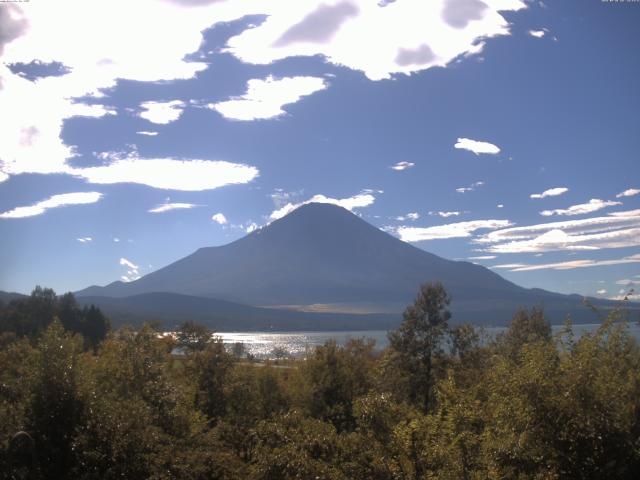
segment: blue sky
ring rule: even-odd
[[[139,277],[203,247],[228,243],[312,200],[339,204],[395,236],[443,257],[479,262],[522,286],[614,298],[640,282],[640,95],[637,88],[640,75],[640,3],[592,0],[529,2],[515,0],[367,1],[142,0],[134,2],[59,1],[0,5],[0,290],[29,292],[37,283],[63,291]]]

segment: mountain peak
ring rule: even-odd
[[[295,219],[307,217],[317,221],[329,222],[334,221],[338,218],[348,218],[350,219],[359,218],[357,215],[343,207],[335,204],[320,202],[311,202],[309,203],[305,203],[278,220],[281,221],[287,219]]]
[[[444,259],[408,244],[370,224],[355,214],[337,204],[307,203],[256,232],[223,246],[203,248],[186,257],[130,283],[115,283],[103,289],[91,289],[82,294],[122,297],[159,292],[166,292],[190,296],[212,298],[257,306],[352,305],[366,305],[369,311],[386,312],[391,304],[399,310],[410,302],[421,284],[430,281],[440,281],[455,300],[458,315],[465,309],[470,320],[494,321],[497,311],[510,316],[517,306],[544,302],[547,308],[553,306],[561,312],[574,311],[579,302],[570,297],[538,291],[529,291],[515,285],[486,268],[466,262],[457,262]]]

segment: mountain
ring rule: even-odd
[[[576,295],[562,295],[538,289],[526,289],[504,279],[487,268],[468,262],[447,260],[410,245],[380,230],[348,211],[335,205],[311,203],[297,209],[288,215],[234,242],[223,246],[202,248],[182,259],[132,282],[115,282],[104,287],[90,287],[77,293],[78,297],[122,297],[161,292],[220,300],[255,306],[278,306],[303,310],[309,305],[322,305],[328,311],[340,311],[343,307],[358,305],[368,312],[401,312],[404,306],[412,301],[420,285],[428,281],[441,281],[453,299],[452,310],[458,320],[477,323],[504,324],[519,306],[543,305],[556,323],[562,322],[567,314],[571,314],[575,321],[595,321],[593,314],[582,305],[582,298]],[[610,307],[612,302],[599,302],[600,306]]]
[[[3,304],[8,304],[10,301],[19,299],[26,298],[26,295],[21,294],[12,292],[8,292],[0,291],[0,303]]]
[[[78,302],[82,305],[96,305],[109,317],[115,327],[124,324],[138,325],[151,320],[161,322],[163,328],[172,330],[186,319],[209,326],[216,331],[253,330],[276,330],[280,331],[317,330],[320,324],[323,330],[383,330],[395,328],[400,320],[399,314],[372,314],[366,315],[331,313],[314,313],[255,307],[214,299],[170,293],[150,293],[124,297],[79,297]]]

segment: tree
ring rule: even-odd
[[[204,326],[191,321],[186,321],[180,325],[177,337],[178,346],[189,352],[205,350],[212,340],[213,332]]]
[[[300,371],[306,388],[306,404],[310,414],[315,417],[332,423],[338,431],[352,430],[355,426],[355,418],[353,412],[353,404],[356,398],[367,393],[372,383],[373,352],[374,342],[361,339],[351,339],[342,347],[337,345],[335,340],[329,340],[322,346],[317,347],[313,355],[308,357]]]
[[[9,333],[19,337],[25,336],[34,339],[41,333],[57,318],[66,332],[82,334],[85,339],[85,349],[90,347],[95,350],[98,344],[103,341],[110,329],[110,322],[96,306],[92,305],[88,307],[80,308],[73,294],[70,292],[58,297],[53,290],[37,286],[28,298],[12,300],[5,308],[0,309],[0,333]]]
[[[529,311],[522,309],[518,310],[512,319],[507,331],[497,337],[496,342],[498,348],[508,355],[514,358],[518,356],[522,348],[526,344],[538,341],[550,341],[552,332],[550,324],[546,319],[543,311],[541,307],[534,307]]]
[[[79,367],[78,360],[82,350],[82,341],[80,337],[66,334],[61,324],[56,318],[44,332],[38,343],[38,355],[30,405],[27,407],[28,415],[26,429],[34,437],[39,465],[45,478],[64,478],[74,462],[72,444],[77,426],[82,415],[83,407],[77,388]]]
[[[85,307],[82,311],[83,322],[80,331],[84,336],[87,343],[95,350],[100,343],[105,339],[110,329],[110,324],[109,320],[101,311],[101,310],[93,305],[88,306],[90,307]]]
[[[408,394],[411,401],[421,406],[425,412],[429,408],[433,378],[433,369],[434,355],[441,353],[442,338],[448,327],[448,321],[451,315],[447,308],[451,299],[440,282],[423,284],[412,306],[407,307],[403,315],[403,322],[398,330],[389,333],[390,346],[393,352],[397,366],[407,379]]]

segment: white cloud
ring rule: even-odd
[[[509,25],[499,11],[514,11],[525,7],[524,2],[513,0],[446,0],[422,2],[385,2],[383,7],[373,0],[298,0],[294,2],[273,2],[264,7],[262,13],[269,14],[267,20],[257,27],[246,30],[228,42],[230,52],[246,63],[267,64],[287,57],[304,56],[323,56],[328,62],[363,72],[373,81],[387,78],[396,73],[410,74],[436,66],[445,66],[454,59],[468,52],[479,53],[478,40],[509,34]]]
[[[484,255],[482,256],[476,256],[468,257],[469,260],[489,260],[497,258],[495,255]]]
[[[77,238],[76,240],[81,243],[87,243],[92,241],[93,240],[92,237],[79,237],[81,238]]]
[[[247,82],[247,93],[227,101],[209,105],[209,107],[216,110],[225,117],[230,119],[248,121],[253,120],[274,118],[286,114],[282,107],[296,102],[303,97],[324,89],[328,86],[323,78],[315,77],[288,77],[277,79],[270,76],[265,79],[252,79]]]
[[[414,221],[420,218],[420,214],[416,212],[411,212],[404,215],[402,215],[395,218],[396,220],[400,221],[404,221],[409,220]]]
[[[408,242],[415,242],[427,240],[453,238],[470,237],[476,230],[485,229],[495,229],[507,227],[513,224],[507,220],[477,220],[430,227],[412,227],[402,226],[397,228],[396,231],[401,240]]]
[[[431,211],[430,210],[429,215],[435,216],[439,216],[443,218],[447,218],[453,216],[458,216],[463,212],[455,211]],[[465,192],[460,192],[463,193]]]
[[[303,194],[303,190],[295,191],[288,192],[280,188],[276,188],[270,196],[275,206],[279,208],[289,203],[296,203],[292,201],[299,197]]]
[[[619,259],[605,260],[578,260],[544,264],[511,264],[497,265],[490,267],[492,268],[507,269],[512,272],[529,271],[548,269],[559,270],[566,270],[578,268],[618,265],[623,264],[640,263],[640,254],[636,254]]]
[[[400,161],[390,167],[390,168],[394,170],[399,171],[405,170],[415,166],[415,164],[411,162],[404,161]]]
[[[529,30],[528,33],[529,35],[534,37],[536,38],[540,38],[544,37],[547,32],[546,28],[541,30]]]
[[[255,231],[260,228],[259,227],[256,223],[252,222],[245,227],[246,234],[247,233],[251,233],[254,231]]]
[[[65,120],[78,115],[95,117],[115,113],[111,108],[100,105],[78,104],[77,99],[89,96],[99,100],[103,95],[102,90],[115,86],[118,78],[147,82],[190,78],[206,67],[205,63],[186,61],[185,55],[198,49],[202,39],[201,31],[217,20],[224,21],[224,14],[216,19],[213,11],[204,13],[150,0],[140,0],[133,3],[116,0],[108,3],[73,1],[65,2],[65,8],[73,15],[60,15],[60,5],[49,2],[32,2],[19,4],[30,27],[20,36],[6,46],[0,67],[3,87],[0,91],[0,111],[12,113],[0,116],[0,160],[0,168],[8,175],[24,173],[71,173],[66,161],[74,156],[74,150],[60,138]],[[34,82],[11,72],[5,65],[15,63],[29,63],[35,59],[45,63],[58,61],[67,67],[64,75],[41,78]],[[153,22],[147,15],[153,10]]]
[[[598,250],[608,248],[618,248],[640,246],[640,210],[629,210],[631,211],[614,212],[606,216],[510,228],[489,232],[473,241],[481,244],[494,244],[484,249],[489,253],[527,253],[558,251]]]
[[[97,105],[78,105],[76,100],[88,96],[98,100],[121,79],[143,82],[157,82],[188,79],[208,67],[205,62],[192,61],[188,55],[201,47],[203,31],[217,24],[253,15],[265,15],[267,20],[257,26],[253,25],[229,40],[228,51],[245,62],[263,64],[295,56],[321,56],[329,62],[363,72],[371,79],[387,78],[396,73],[408,74],[437,66],[443,66],[467,53],[479,53],[487,38],[511,34],[503,12],[524,9],[525,2],[518,0],[452,0],[388,3],[384,8],[369,0],[301,0],[294,2],[178,0],[159,2],[155,0],[96,2],[69,0],[63,9],[74,14],[61,15],[58,2],[25,2],[13,9],[22,15],[5,40],[0,71],[3,87],[0,91],[0,111],[12,114],[0,116],[0,168],[6,176],[29,172],[74,174],[67,163],[75,151],[60,138],[65,121],[75,115],[104,115],[114,112],[108,107]],[[44,62],[58,61],[66,67],[66,74],[43,78],[33,82],[11,72],[6,65],[14,63],[29,63],[35,59]],[[150,10],[154,21],[149,21]]]
[[[138,131],[137,134],[147,136],[157,136],[159,132],[155,131]]]
[[[617,198],[627,197],[634,196],[640,193],[640,189],[631,188],[617,194],[616,197]]]
[[[616,285],[630,286],[633,285],[640,285],[640,280],[630,279],[622,279],[615,282]]]
[[[162,213],[173,210],[180,209],[190,209],[198,206],[199,205],[188,203],[170,203],[166,202],[157,206],[147,211],[150,213]]]
[[[374,203],[375,197],[371,190],[365,190],[354,196],[341,199],[336,199],[324,196],[325,195],[315,195],[307,201],[301,202],[296,204],[288,203],[280,208],[272,212],[269,218],[270,221],[276,220],[281,218],[303,205],[311,203],[326,203],[340,206],[351,211],[357,208],[361,208],[366,207]]]
[[[119,260],[120,265],[122,265],[133,270],[138,270],[139,267],[132,262],[128,260],[125,258],[120,258],[120,262]]]
[[[609,297],[610,300],[623,301],[629,300],[630,301],[640,301],[640,294],[636,294],[629,292],[620,291],[618,296]]]
[[[223,213],[216,213],[210,218],[214,221],[221,225],[223,225],[227,224],[227,220]]]
[[[72,205],[88,204],[97,202],[103,195],[97,192],[77,192],[71,193],[55,195],[47,199],[29,206],[18,207],[0,214],[0,218],[8,219],[29,217],[39,215],[50,209],[55,208]]]
[[[600,289],[595,292],[599,295],[605,295],[607,292],[607,290],[605,289]]]
[[[469,187],[464,187],[456,188],[456,192],[461,193],[466,193],[472,191],[474,191],[477,187],[482,186],[486,183],[482,181],[480,181],[472,183]]]
[[[200,191],[218,188],[227,185],[248,183],[258,175],[257,167],[223,161],[201,160],[182,160],[169,158],[157,159],[147,159],[139,158],[135,152],[125,156],[108,152],[105,156],[112,162],[102,166],[71,170],[72,175],[84,178],[91,183],[102,184],[127,183],[137,183],[160,189],[166,189],[188,191]]]
[[[496,154],[500,153],[500,148],[492,143],[481,141],[472,140],[467,138],[458,138],[454,148],[458,149],[462,149],[470,151],[477,155],[482,154]]]
[[[1,183],[7,180],[9,177],[8,175],[1,171],[0,172],[0,183]]]
[[[150,101],[141,103],[140,107],[144,110],[138,114],[140,117],[157,124],[167,124],[178,119],[182,113],[185,106],[185,103],[179,100],[172,100],[174,101],[162,102]]]
[[[129,260],[125,258],[120,258],[119,264],[127,269],[126,275],[122,275],[121,278],[124,282],[128,282],[136,280],[140,278],[141,276],[139,272],[139,267],[135,264]]]
[[[502,204],[497,204],[496,207],[499,208],[504,208],[504,205]]]
[[[552,196],[557,196],[567,192],[569,189],[565,187],[555,187],[557,188],[552,188],[544,191],[544,192],[537,194],[532,194],[531,193],[530,198],[535,199],[540,199]]]
[[[569,208],[565,209],[545,210],[539,213],[543,216],[549,216],[558,215],[567,216],[580,215],[597,211],[605,208],[609,206],[621,205],[621,202],[611,201],[606,201],[599,199],[590,199],[588,203],[570,206]]]

